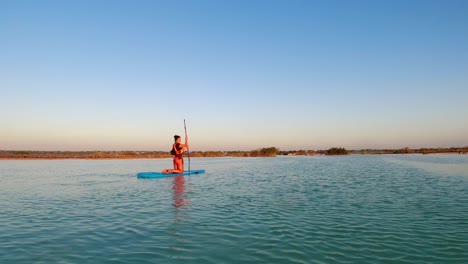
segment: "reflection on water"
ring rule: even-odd
[[[420,161],[415,159],[420,157],[413,157],[413,159],[406,159],[404,160],[400,158],[396,159],[396,158],[387,159],[391,162],[405,166],[412,167],[424,170],[433,173],[444,175],[453,175],[468,176],[468,159],[465,164],[464,162],[456,162],[458,163],[450,162],[442,162],[445,160],[435,160],[435,162]]]
[[[185,220],[186,214],[184,214],[180,211],[183,209],[188,205],[188,201],[186,197],[186,192],[185,178],[182,176],[177,176],[173,178],[172,186],[173,194],[172,200],[172,204],[174,208],[174,224],[179,225]]]
[[[178,177],[174,177],[172,189],[173,189],[173,206],[178,209],[179,208],[183,207],[186,203],[185,196],[185,180],[183,176],[176,176]]]
[[[352,155],[331,157],[223,158],[205,158],[196,160],[197,167],[207,169],[206,175],[141,180],[136,177],[136,171],[151,171],[156,167],[163,167],[168,160],[124,160],[0,161],[0,263],[197,263],[217,264],[254,263],[468,263],[468,177],[451,176],[447,173],[429,173],[425,170],[446,170],[465,175],[464,169],[468,162],[467,156],[417,155]]]

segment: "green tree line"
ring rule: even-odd
[[[189,153],[191,157],[274,157],[278,155],[336,155],[359,154],[424,154],[441,153],[468,154],[468,147],[434,148],[428,148],[412,149],[408,147],[397,149],[372,149],[350,150],[340,147],[334,147],[327,150],[301,150],[281,151],[275,147],[269,147],[248,151],[197,151]],[[169,152],[165,151],[16,151],[0,150],[0,159],[142,159],[165,158],[171,158],[172,156]],[[187,156],[187,152],[183,155]]]

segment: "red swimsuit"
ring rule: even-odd
[[[182,160],[182,164],[183,162],[183,158],[182,153],[183,147],[180,147],[180,143],[177,143],[173,145],[173,147],[176,151],[177,154],[174,156],[173,160],[175,161]]]

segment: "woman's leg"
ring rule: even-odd
[[[175,159],[174,166],[174,171],[178,173],[183,173],[184,169],[183,163],[183,159],[177,159],[176,161]]]
[[[167,174],[171,173],[176,174],[183,173],[184,169],[183,163],[183,159],[179,159],[175,158],[174,157],[173,162],[174,169],[165,169],[161,172],[163,173],[167,173]]]

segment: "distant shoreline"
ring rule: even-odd
[[[0,157],[0,161],[13,160],[38,160],[36,161],[45,160],[142,160],[165,159],[169,159],[173,158],[171,157],[144,158],[139,157],[133,158],[73,158],[75,157],[67,158],[63,157],[51,158],[19,158],[14,157],[10,158]],[[387,154],[348,154],[351,155],[452,155],[456,156],[461,155],[468,155],[468,153],[458,154],[460,153],[435,153],[423,154],[419,153],[403,154],[397,154],[389,153]],[[216,156],[210,157],[209,156],[203,157],[191,157],[192,158],[262,158],[261,156],[255,157],[228,156],[214,157]],[[318,156],[337,156],[335,155],[279,155],[275,157],[304,157],[311,156],[309,157]],[[184,158],[188,158],[188,156],[184,156]]]
[[[431,154],[468,155],[468,147],[436,148],[430,148],[412,149],[408,148],[398,149],[374,149],[346,150],[343,148],[333,148],[329,150],[299,150],[279,151],[276,147],[271,147],[248,151],[196,151],[190,153],[190,157],[194,158],[215,157],[265,157],[288,156],[311,156],[334,155],[375,155],[398,154],[423,154],[421,155]],[[113,160],[156,159],[173,158],[170,153],[162,151],[22,151],[0,150],[0,160],[55,160],[62,159],[103,160]],[[332,149],[341,150],[341,152],[331,152]]]

